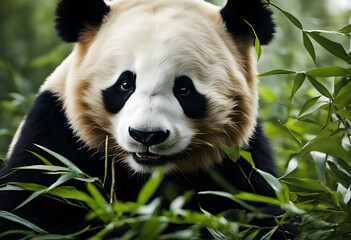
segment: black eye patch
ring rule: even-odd
[[[129,71],[126,71],[121,74],[116,83],[112,86],[102,91],[103,101],[105,107],[108,112],[115,114],[119,112],[124,106],[126,102],[129,98],[135,91],[135,86],[136,76],[133,72]]]
[[[192,81],[189,77],[185,76],[181,76],[175,79],[175,83],[173,89],[174,96],[176,97],[184,112],[187,116],[191,118],[196,119],[202,118],[206,116],[207,108],[207,98],[203,95],[198,92],[195,87]]]

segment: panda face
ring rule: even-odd
[[[189,172],[201,168],[205,168],[222,159],[221,145],[240,146],[246,142],[254,128],[257,110],[257,94],[255,86],[255,72],[252,66],[250,48],[252,44],[235,43],[227,32],[217,7],[198,0],[186,0],[182,1],[117,1],[110,4],[111,11],[94,37],[84,35],[69,59],[74,65],[67,77],[63,98],[70,124],[77,134],[89,147],[103,151],[105,138],[109,137],[109,154],[116,160],[126,162],[135,172],[150,172],[157,166],[162,166],[166,172],[179,171]],[[86,44],[85,39],[91,39]]]

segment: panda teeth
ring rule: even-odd
[[[157,160],[161,158],[161,157],[160,155],[156,155],[151,153],[146,152],[148,153],[136,153],[136,156],[139,158],[145,158]]]

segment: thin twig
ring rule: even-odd
[[[111,164],[111,181],[110,198],[110,203],[117,202],[117,198],[115,194],[115,182],[116,184],[115,177],[115,165],[116,161],[114,159]]]
[[[104,173],[103,186],[105,186],[106,178],[107,178],[108,164],[108,135],[106,135],[105,146],[105,160]]]
[[[241,163],[237,163],[241,172],[242,172],[244,176],[247,180],[254,193],[257,194],[257,193],[250,180],[250,178],[248,178],[246,174],[242,168],[240,164]],[[251,177],[251,172],[250,175]]]

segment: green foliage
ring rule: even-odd
[[[257,38],[255,42],[256,51],[259,59],[261,108],[259,113],[264,120],[265,130],[273,143],[279,168],[284,175],[278,178],[260,170],[256,169],[249,154],[231,146],[223,146],[222,150],[235,162],[240,154],[253,166],[253,171],[258,171],[275,190],[276,199],[236,191],[221,177],[210,171],[211,176],[229,192],[202,192],[198,194],[213,194],[230,199],[243,206],[245,210],[241,211],[238,222],[231,222],[225,219],[222,214],[215,216],[205,211],[195,212],[184,209],[184,205],[195,193],[189,192],[174,199],[167,208],[161,208],[161,198],[152,199],[153,194],[161,183],[164,175],[160,169],[156,171],[140,193],[137,202],[109,202],[113,198],[101,190],[105,182],[87,175],[68,160],[47,149],[42,148],[62,162],[62,166],[54,166],[44,158],[34,153],[44,164],[15,169],[18,171],[25,171],[31,169],[58,176],[57,181],[50,186],[27,183],[14,183],[1,187],[0,191],[29,191],[33,193],[18,208],[40,195],[48,196],[76,207],[88,207],[90,219],[97,218],[107,222],[92,239],[100,239],[115,228],[128,223],[132,228],[120,239],[198,239],[200,228],[207,228],[215,239],[253,239],[262,229],[249,223],[253,217],[268,218],[247,202],[268,202],[284,209],[285,213],[277,219],[277,226],[267,232],[263,239],[268,239],[276,231],[278,226],[290,221],[290,216],[298,216],[302,219],[299,225],[301,234],[297,239],[351,239],[351,62],[351,57],[345,49],[350,41],[351,25],[346,22],[351,12],[339,12],[334,16],[328,13],[325,0],[305,1],[278,1],[270,2],[269,6],[275,13],[278,29],[277,40],[269,47],[262,49]],[[59,45],[52,30],[52,21],[54,2],[45,0],[28,1],[10,0],[1,0],[0,5],[0,14],[5,21],[0,22],[1,30],[0,41],[8,44],[0,53],[0,110],[0,156],[4,156],[14,131],[28,109],[37,89],[43,80],[62,60],[70,52],[71,45]],[[89,228],[75,234],[63,236],[53,235],[19,217],[1,210],[0,217],[29,226],[29,231],[12,231],[0,234],[0,238],[8,234],[18,233],[33,239],[74,239]],[[64,185],[68,180],[83,181],[87,186],[86,192]],[[172,233],[162,233],[169,224],[186,225],[190,227]],[[308,28],[318,29],[322,25],[327,30],[308,30]],[[220,5],[224,1],[212,1]],[[15,11],[19,14],[8,14]]]

